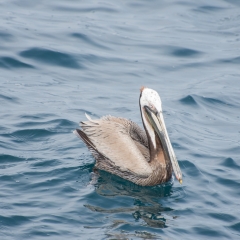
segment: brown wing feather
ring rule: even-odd
[[[148,163],[147,154],[148,150],[146,146],[147,143],[143,133],[142,132],[136,133],[137,129],[135,125],[130,121],[126,119],[108,116],[97,120],[86,121],[81,123],[82,131],[85,135],[81,134],[81,130],[76,130],[83,140],[85,142],[98,162],[98,157],[95,152],[102,155],[106,161],[110,160],[120,171],[129,171],[139,176],[144,177],[148,177],[152,172],[152,170]],[[132,130],[134,127],[134,131]]]
[[[99,152],[98,152],[96,148],[89,138],[88,137],[82,130],[78,129],[76,129],[73,133],[79,137],[86,145],[95,158],[96,159],[100,160],[101,159],[105,159],[105,156]]]

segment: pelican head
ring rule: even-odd
[[[156,91],[142,86],[140,97],[140,106],[143,123],[149,139],[152,143],[154,149],[158,148],[156,138],[159,138],[164,152],[166,157],[171,160],[172,168],[176,177],[181,184],[182,182],[182,174],[177,160],[169,138],[167,130],[165,124],[162,111],[162,105],[160,97]]]

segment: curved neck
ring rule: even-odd
[[[140,109],[143,125],[147,136],[148,142],[149,151],[150,155],[150,162],[152,162],[152,160],[156,159],[156,155],[158,151],[157,138],[156,134],[153,128],[150,124],[147,118],[147,116],[145,112],[145,109],[141,106],[141,102],[140,105]]]
[[[150,158],[150,162],[149,162],[154,169],[159,167],[157,166],[161,165],[165,169],[165,173],[168,175],[169,174],[167,173],[172,174],[171,163],[169,158],[165,153],[163,149],[162,144],[157,134],[149,122],[147,118],[147,115],[144,108],[143,108],[140,103],[140,109],[143,125],[148,139],[148,143]]]

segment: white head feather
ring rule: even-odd
[[[155,90],[147,88],[143,88],[143,89],[141,93],[140,103],[141,107],[147,106],[151,108],[151,109],[155,109],[157,112],[161,112],[162,110],[162,103],[159,95]]]
[[[162,103],[159,95],[155,90],[147,88],[142,88],[141,90],[140,105],[142,113],[142,116],[145,127],[146,127],[152,141],[154,148],[156,148],[156,143],[154,129],[146,118],[145,113],[144,115],[145,109],[144,111],[144,106],[147,106],[154,111],[161,112],[162,112]]]

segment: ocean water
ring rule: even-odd
[[[55,0],[51,1],[1,0],[0,5],[0,218],[0,239],[152,239],[240,239],[240,2],[232,0],[168,1],[147,0],[133,1],[93,1]],[[72,132],[85,117],[85,112],[95,118],[110,114],[130,119],[142,126],[138,103],[140,86],[145,86],[155,89],[161,96],[166,125],[183,174],[182,186],[175,180],[165,185],[153,187],[140,187],[106,173],[102,173],[98,179],[92,172],[94,159],[85,146]]]

